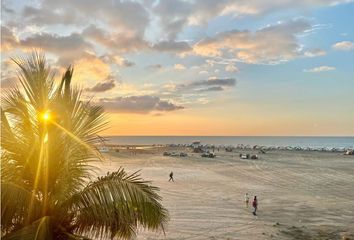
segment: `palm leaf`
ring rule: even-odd
[[[21,227],[26,221],[31,222],[39,217],[42,209],[41,204],[36,195],[22,187],[13,183],[1,182],[1,224],[3,232],[8,232]]]
[[[168,219],[167,210],[160,204],[161,198],[157,193],[158,188],[150,186],[150,182],[142,180],[137,172],[129,175],[121,167],[117,172],[109,173],[105,176],[91,183],[79,193],[76,194],[62,206],[67,208],[72,212],[77,214],[75,222],[76,231],[81,234],[90,233],[88,235],[100,238],[117,236],[128,239],[134,236],[138,225],[151,230],[156,230],[163,227],[166,223]]]
[[[42,240],[44,239],[49,240],[53,239],[53,227],[51,223],[51,218],[49,217],[43,217],[29,225],[19,230],[6,235],[1,239],[6,240],[19,240],[17,239],[26,240]]]

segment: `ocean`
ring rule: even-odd
[[[354,148],[354,137],[307,137],[291,136],[287,137],[279,136],[107,136],[108,143],[112,144],[129,145],[141,145],[164,144],[190,144],[195,141],[199,141],[203,144],[221,145],[228,146],[230,145],[235,146],[239,144],[248,145],[252,146],[257,145],[270,147],[274,146],[287,147],[285,146],[300,147],[327,148]]]

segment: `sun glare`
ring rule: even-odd
[[[51,119],[51,115],[49,110],[47,110],[47,111],[43,113],[41,117],[44,122],[46,122],[50,120]]]

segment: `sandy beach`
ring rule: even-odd
[[[153,148],[133,152],[129,150],[105,153],[106,161],[98,165],[102,174],[108,171],[115,171],[121,166],[131,173],[140,169],[144,179],[153,181],[153,185],[157,186],[161,189],[160,193],[163,198],[163,204],[170,212],[170,220],[164,234],[139,231],[137,239],[319,239],[354,239],[354,156],[345,156],[340,153],[301,151],[270,151],[265,154],[260,154],[258,160],[240,160],[239,153],[259,153],[251,150],[241,150],[232,152],[216,151],[217,158],[203,158],[198,154],[182,148]],[[244,202],[244,195],[247,191],[252,199],[255,194],[259,199],[258,215],[253,217],[251,205],[247,208]],[[189,157],[179,157],[163,156],[163,151],[187,152]],[[168,182],[170,170],[174,172],[175,182]]]

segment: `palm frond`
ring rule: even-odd
[[[6,235],[1,239],[6,240],[19,240],[17,239],[26,240],[42,240],[44,239],[49,240],[53,239],[53,227],[51,222],[51,218],[47,216],[41,218],[29,225],[19,230]]]
[[[18,73],[18,77],[28,99],[33,106],[37,109],[43,110],[47,108],[48,104],[48,99],[50,99],[54,91],[54,75],[46,61],[44,54],[38,52],[34,52],[29,58],[21,58],[13,59],[14,63],[20,68],[20,72]]]
[[[4,158],[2,156],[2,170],[6,170],[6,166],[11,166],[16,165],[17,171],[21,167],[27,176],[26,181],[32,182],[29,175],[33,170],[31,172],[30,167],[35,165],[31,160],[36,159],[36,151],[35,147],[37,142],[36,135],[38,135],[37,128],[35,128],[35,121],[32,110],[28,106],[24,98],[21,94],[18,89],[13,89],[12,91],[6,92],[3,96],[3,104],[1,114],[1,130],[3,134],[1,134],[1,146]],[[9,171],[2,171],[2,178],[9,181],[12,177],[14,179],[17,175]],[[6,164],[10,160],[10,165]]]
[[[79,193],[75,195],[62,206],[68,208],[71,212],[76,213],[75,221],[76,231],[80,234],[88,233],[92,236],[101,238],[117,236],[128,239],[135,235],[138,225],[151,230],[156,230],[162,227],[168,221],[168,215],[167,210],[160,204],[161,198],[157,193],[158,188],[150,185],[151,183],[143,180],[137,172],[129,175],[121,167],[117,172],[109,173],[105,176],[91,183]]]
[[[5,182],[1,182],[1,224],[3,232],[8,232],[17,229],[21,227],[27,222],[31,222],[39,217],[41,212],[41,202],[39,201],[37,196],[23,187],[13,183]]]

